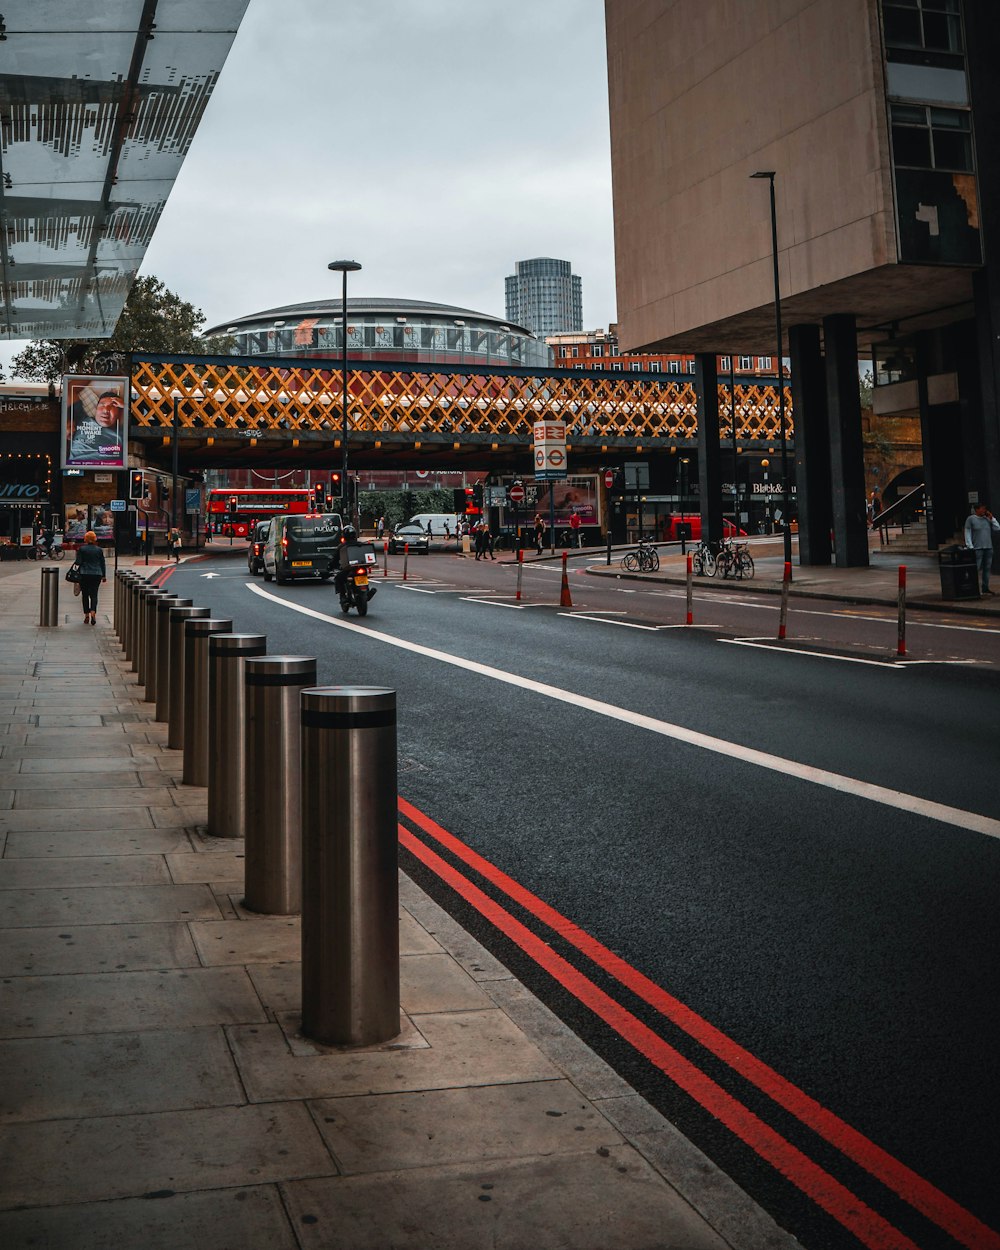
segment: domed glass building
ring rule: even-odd
[[[448,366],[547,367],[552,363],[551,349],[525,329],[502,319],[462,308],[404,299],[357,298],[347,301],[347,349],[350,359]],[[262,355],[295,358],[339,358],[343,351],[340,299],[330,299],[279,307],[236,318],[206,330],[206,335],[227,335],[236,339],[234,354],[243,356]]]

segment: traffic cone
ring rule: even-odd
[[[560,601],[560,607],[565,608],[573,608],[568,580],[567,563],[567,553],[563,551],[562,560],[562,577]]]

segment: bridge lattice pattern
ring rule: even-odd
[[[535,420],[565,420],[569,442],[651,445],[664,441],[693,442],[699,426],[694,382],[651,373],[614,374],[578,371],[462,372],[348,361],[349,429],[351,437],[441,441],[469,437],[501,443],[530,443]],[[181,430],[276,432],[338,432],[342,427],[342,376],[336,362],[247,361],[215,357],[191,358],[133,357],[131,371],[133,428],[170,428],[174,417],[173,396],[178,394],[178,422]],[[780,437],[777,386],[750,380],[735,385],[738,439],[772,442]],[[720,424],[729,436],[731,407],[729,386],[719,384]],[[790,390],[786,386],[786,430],[793,435]]]

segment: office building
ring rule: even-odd
[[[571,273],[571,262],[545,257],[516,262],[516,273],[506,277],[506,314],[508,319],[527,328],[539,338],[565,332],[581,332],[583,327],[582,310],[582,285],[580,277]]]

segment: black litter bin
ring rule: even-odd
[[[953,545],[939,550],[939,562],[942,599],[964,599],[980,597],[976,556],[974,549]]]

